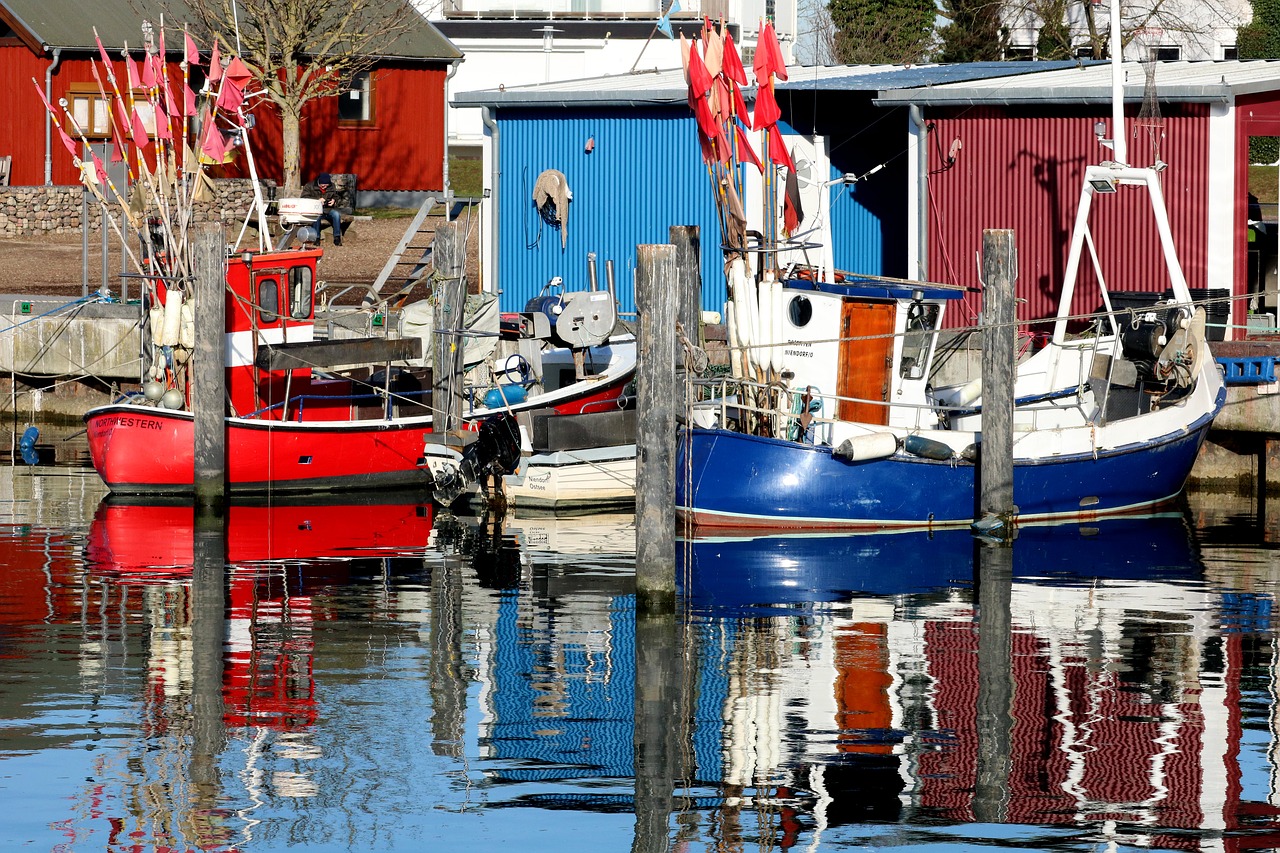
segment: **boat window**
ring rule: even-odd
[[[812,304],[808,298],[804,296],[795,296],[790,302],[788,307],[789,319],[793,326],[802,327],[808,324],[812,318],[813,311]]]
[[[257,286],[257,298],[259,314],[259,321],[264,324],[276,322],[279,318],[279,284],[276,278],[263,276],[258,279]]]
[[[914,379],[923,378],[932,334],[939,318],[939,305],[914,302],[908,308],[906,331],[904,338],[900,374],[903,378]]]
[[[289,275],[290,286],[289,303],[290,316],[295,319],[306,319],[311,316],[312,308],[312,270],[306,266],[290,268]]]

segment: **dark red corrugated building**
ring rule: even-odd
[[[1085,165],[1109,159],[1111,151],[1099,142],[1095,127],[1101,121],[1110,133],[1110,65],[1103,64],[881,92],[875,103],[883,107],[916,105],[925,129],[908,130],[910,145],[924,139],[927,158],[925,181],[909,190],[924,227],[909,235],[908,272],[932,279],[977,286],[982,229],[1012,228],[1018,245],[1020,318],[1050,317],[1055,312]],[[1206,290],[1199,296],[1233,298],[1226,338],[1243,338],[1253,299],[1257,313],[1277,311],[1275,285],[1250,267],[1250,251],[1259,249],[1249,236],[1248,137],[1280,135],[1280,62],[1155,62],[1153,86],[1159,117],[1139,118],[1148,85],[1142,64],[1125,64],[1126,133],[1132,165],[1166,164],[1164,188],[1173,234],[1190,288]],[[1163,291],[1166,285],[1145,194],[1122,186],[1115,197],[1095,202],[1092,223],[1102,273],[1112,291]],[[1086,285],[1095,275],[1085,264],[1074,310],[1083,313],[1098,308],[1097,291]],[[971,294],[962,313],[967,318],[977,314],[978,297]],[[914,234],[924,234],[923,248]]]
[[[445,141],[445,83],[450,67],[460,61],[461,53],[424,18],[419,25],[393,42],[366,79],[359,80],[356,89],[338,97],[317,99],[305,107],[300,138],[302,179],[307,182],[319,171],[355,173],[361,190],[419,191],[443,189]],[[88,5],[76,0],[0,0],[0,115],[0,156],[12,156],[11,185],[75,184],[79,177],[69,156],[52,133],[32,81],[48,90],[55,105],[64,97],[71,103],[98,100],[90,61],[97,58],[94,26],[115,62],[125,42],[141,57],[141,17],[129,0],[100,0]],[[260,176],[280,182],[280,120],[268,103],[254,108],[259,120],[252,140]],[[172,78],[180,81],[181,3],[167,3],[168,47]],[[99,135],[90,140],[110,145],[109,137]]]

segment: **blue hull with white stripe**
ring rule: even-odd
[[[976,516],[978,466],[959,461],[937,461],[899,453],[880,459],[850,463],[833,456],[830,448],[715,429],[683,430],[678,449],[677,508],[698,527],[757,529],[808,529],[875,528],[918,525],[953,526],[970,525]],[[1020,520],[1069,519],[1133,511],[1171,499],[1180,494],[1213,418],[1210,414],[1175,434],[1099,453],[1014,461],[1014,499]]]

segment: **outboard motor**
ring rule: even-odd
[[[617,323],[616,303],[611,292],[604,290],[593,290],[568,293],[564,291],[562,278],[556,276],[544,288],[542,294],[529,300],[520,316],[520,335],[522,339],[543,341],[571,349],[574,355],[576,378],[580,380],[585,378],[583,367],[583,350],[606,343]]]
[[[483,486],[486,478],[493,477],[496,492],[501,494],[501,476],[515,472],[520,458],[520,434],[516,418],[507,412],[484,419],[480,424],[477,439],[466,448],[457,469],[450,468],[437,474],[433,486],[433,498],[442,505],[448,506],[455,502],[465,489],[477,482]]]

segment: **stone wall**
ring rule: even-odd
[[[0,187],[0,238],[32,237],[53,234],[79,234],[81,229],[82,187],[72,186]],[[196,222],[208,221],[210,217],[219,216],[228,227],[242,222],[251,206],[253,195],[251,182],[246,179],[214,179],[215,201],[195,205],[194,218]],[[101,206],[91,197],[89,225],[95,235],[101,223]],[[109,205],[109,214],[118,219],[121,211],[118,205]],[[264,193],[270,193],[275,185],[271,182],[264,182]]]

